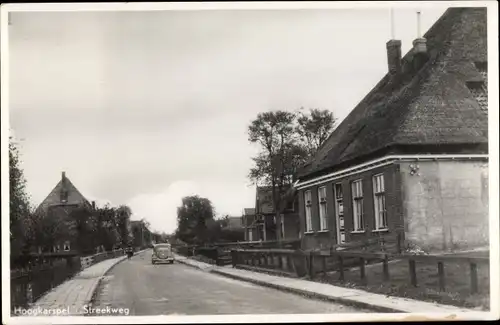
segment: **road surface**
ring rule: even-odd
[[[184,315],[248,314],[303,314],[326,313],[351,313],[368,312],[356,308],[305,298],[273,289],[267,288],[209,273],[179,263],[160,265],[151,265],[151,251],[147,251],[122,262],[113,268],[103,280],[99,286],[93,308],[104,310],[108,307],[117,311],[121,308],[128,308],[130,315],[167,315],[171,314]],[[119,316],[113,313],[100,315]]]

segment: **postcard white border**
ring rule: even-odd
[[[10,276],[9,217],[9,204],[2,204],[2,312],[5,324],[63,324],[69,322],[75,324],[97,323],[102,324],[120,323],[124,324],[147,323],[209,323],[284,322],[288,323],[305,322],[385,321],[446,320],[491,320],[499,318],[499,273],[499,212],[498,207],[499,187],[498,124],[498,55],[498,5],[496,1],[395,1],[323,2],[319,1],[303,2],[242,2],[150,3],[78,3],[44,4],[40,3],[20,4],[2,4],[0,20],[1,27],[1,142],[2,202],[9,202],[9,180],[8,157],[9,124],[8,99],[9,54],[8,49],[8,12],[35,11],[143,11],[166,10],[246,10],[253,9],[272,10],[295,9],[346,9],[391,8],[470,7],[488,7],[488,24],[489,104],[489,144],[490,238],[491,310],[487,312],[477,312],[452,314],[448,313],[432,314],[426,313],[390,314],[377,313],[363,314],[263,315],[211,315],[189,316],[180,315],[152,316],[117,316],[89,317],[73,316],[69,317],[10,317]]]

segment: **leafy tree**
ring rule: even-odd
[[[333,131],[337,120],[334,116],[333,112],[326,110],[314,109],[310,109],[309,114],[304,113],[302,108],[298,113],[296,131],[302,144],[309,156],[314,155],[321,145],[326,141]]]
[[[106,250],[111,250],[119,245],[120,241],[120,235],[117,228],[117,224],[115,219],[116,213],[115,209],[107,204],[104,207],[96,209],[97,227],[97,231],[96,233],[99,239],[99,246],[103,245]]]
[[[130,217],[132,213],[131,208],[125,205],[120,205],[116,210],[117,227],[120,238],[120,242],[119,245],[123,247],[127,246],[131,243],[132,239],[132,235],[129,230],[130,224]]]
[[[258,155],[254,159],[255,166],[250,171],[249,178],[257,184],[267,185],[272,187],[272,196],[277,225],[277,237],[280,238],[279,211],[281,196],[286,188],[291,185],[295,171],[294,169],[297,164],[289,159],[293,152],[301,151],[297,142],[295,126],[296,114],[284,111],[271,111],[269,112],[259,113],[256,119],[252,121],[248,129],[249,141],[258,144],[261,150]]]
[[[153,234],[151,230],[150,229],[150,224],[144,219],[142,219],[137,222],[133,222],[132,225],[132,238],[133,246],[138,247],[142,247],[150,245],[153,240]]]
[[[55,207],[48,210],[40,209],[33,214],[30,221],[30,244],[35,247],[41,247],[42,251],[46,252],[50,252],[56,244],[60,244],[62,241],[69,240],[76,237],[78,232],[77,229],[76,224],[72,222],[67,216],[67,212],[61,207]]]
[[[99,225],[94,211],[88,207],[83,206],[73,210],[70,215],[71,219],[75,221],[77,232],[77,237],[76,241],[77,245],[77,249],[83,254],[90,254],[95,252],[95,248],[101,244],[98,235],[98,229]]]
[[[298,169],[311,157],[331,134],[335,125],[335,119],[332,112],[325,110],[311,109],[309,113],[304,113],[302,109],[297,112],[273,111],[259,113],[256,119],[252,121],[248,128],[249,141],[259,145],[261,151],[253,158],[254,166],[250,171],[249,177],[256,185],[270,186],[272,190],[273,207],[276,214],[276,237],[281,240],[280,210],[282,197],[295,180]]]
[[[197,196],[190,196],[182,198],[182,205],[177,210],[178,227],[176,232],[176,236],[183,241],[190,244],[200,244],[208,241],[210,237],[207,232],[207,225],[211,227],[211,222],[214,218],[214,209],[212,204],[209,199],[200,197],[196,195]]]
[[[26,191],[26,181],[24,177],[23,171],[20,167],[20,154],[16,144],[12,136],[9,136],[9,174],[10,196],[10,235],[11,255],[19,255],[25,247],[26,241],[26,232],[29,225],[30,208],[29,197]]]

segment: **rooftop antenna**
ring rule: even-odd
[[[417,12],[417,38],[421,38],[421,12],[419,9]]]
[[[391,39],[395,39],[395,32],[394,15],[394,10],[392,7],[390,12],[391,14]]]

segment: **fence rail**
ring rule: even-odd
[[[118,250],[114,250],[106,252],[98,253],[93,255],[82,257],[81,258],[81,263],[82,269],[88,268],[89,267],[104,260],[114,258],[125,255],[125,251],[122,249],[116,249]]]
[[[437,265],[440,291],[445,291],[445,280],[444,264],[448,262],[468,264],[470,277],[470,291],[475,294],[478,290],[478,284],[477,265],[482,264],[489,264],[489,257],[466,257],[442,255],[421,255],[399,254],[383,252],[341,251],[332,250],[328,251],[307,251],[283,249],[232,249],[231,254],[233,267],[240,267],[284,271],[298,277],[307,277],[312,279],[318,274],[333,271],[338,272],[338,281],[345,281],[345,267],[359,267],[359,274],[362,282],[366,282],[366,275],[365,266],[371,262],[382,262],[383,271],[382,275],[384,281],[390,281],[390,274],[389,261],[397,259],[408,260],[409,275],[411,286],[418,286],[416,264],[417,262],[436,263]]]

